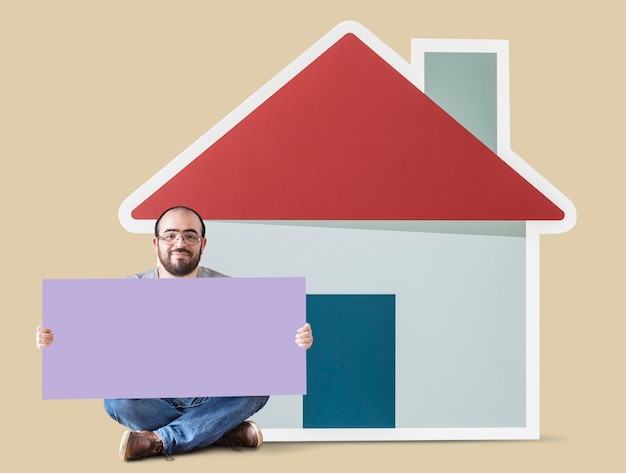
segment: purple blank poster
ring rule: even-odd
[[[53,330],[55,342],[43,351],[43,399],[61,399],[189,397],[255,395],[286,395],[306,393],[306,351],[295,344],[295,332],[306,322],[306,291],[304,278],[187,278],[169,279],[43,280],[43,325]]]

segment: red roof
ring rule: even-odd
[[[207,220],[562,220],[564,212],[430,99],[405,77],[352,33],[342,37],[131,211],[133,219],[154,220],[166,208],[176,205],[187,205],[196,209]]]

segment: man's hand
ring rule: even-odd
[[[49,346],[54,340],[54,335],[51,329],[43,327],[39,325],[36,330],[36,346],[41,350]]]
[[[295,343],[299,346],[305,349],[309,349],[313,344],[313,340],[312,329],[309,323],[306,323],[304,326],[298,329],[296,335],[295,339]]]

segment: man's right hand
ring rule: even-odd
[[[39,325],[36,330],[36,346],[41,350],[51,345],[54,340],[54,335],[51,329]]]

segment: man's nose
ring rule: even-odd
[[[179,235],[178,235],[175,241],[175,247],[181,248],[180,247],[186,246],[186,244],[183,238],[182,234],[181,234]]]

